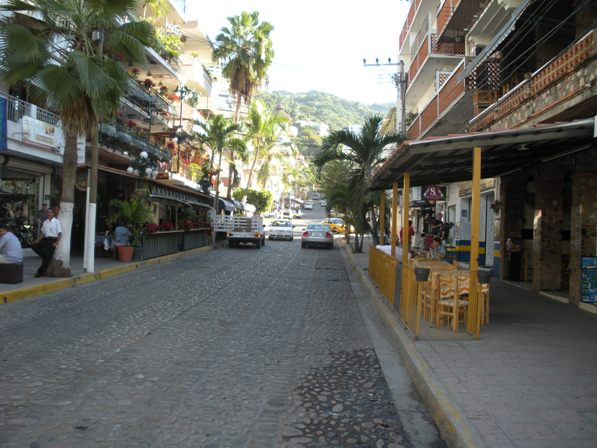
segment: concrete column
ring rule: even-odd
[[[533,225],[533,288],[540,290],[557,290],[561,288],[561,272],[562,236],[561,232],[562,226],[563,208],[562,183],[560,179],[553,178],[549,180],[541,180],[536,182],[535,207],[535,213]]]
[[[597,256],[597,172],[586,172],[572,175],[572,199],[571,222],[570,259],[570,304],[578,307],[581,295],[581,288],[580,281],[581,277],[580,268],[581,257],[585,256],[589,256],[593,257]]]

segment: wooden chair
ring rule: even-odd
[[[438,285],[437,290],[436,327],[439,328],[444,320],[450,325],[451,324],[454,332],[458,333],[459,326],[460,322],[464,322],[466,318],[466,313],[469,303],[465,300],[461,300],[459,292],[459,273],[455,272],[444,272],[439,273]]]

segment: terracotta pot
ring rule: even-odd
[[[119,261],[124,262],[131,262],[132,260],[135,248],[132,246],[117,246],[117,250]]]

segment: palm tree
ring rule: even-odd
[[[245,104],[249,104],[254,92],[266,79],[268,69],[272,62],[274,54],[271,40],[269,36],[274,27],[268,22],[259,22],[259,12],[242,12],[240,16],[228,17],[230,28],[222,28],[221,33],[216,36],[213,54],[213,60],[223,64],[222,74],[229,81],[230,91],[235,95],[235,111],[234,120],[238,124],[241,104],[244,99]],[[229,184],[227,195],[230,198],[231,185]],[[230,178],[232,174],[233,163],[230,167]],[[234,152],[230,156],[234,161]]]
[[[314,158],[314,165],[320,169],[330,161],[347,161],[346,183],[351,189],[352,204],[350,208],[355,226],[355,252],[362,252],[362,239],[359,247],[358,235],[364,235],[368,227],[366,216],[368,210],[371,218],[371,230],[375,243],[377,239],[377,226],[375,210],[376,195],[368,191],[369,180],[374,167],[383,161],[382,152],[386,146],[403,142],[403,136],[397,133],[381,134],[381,126],[384,119],[380,116],[372,116],[366,120],[359,134],[345,128],[341,130],[332,132],[323,142],[320,153]]]
[[[216,194],[214,200],[214,208],[217,209],[219,198],[219,190],[221,167],[221,163],[224,150],[227,149],[231,152],[241,150],[246,147],[246,143],[238,135],[241,126],[220,114],[209,116],[207,123],[196,121],[195,124],[199,126],[203,131],[203,133],[194,133],[192,138],[208,146],[212,151],[210,166],[210,172],[214,172],[214,167],[213,163],[215,155],[218,154],[218,164],[216,184]],[[231,178],[229,178],[229,184],[231,184]]]
[[[281,133],[284,129],[289,120],[287,116],[277,113],[273,114],[268,111],[263,104],[257,101],[252,101],[246,123],[247,137],[253,148],[253,159],[247,181],[246,188],[250,188],[253,173],[258,159],[267,158],[272,148],[276,144]]]
[[[32,97],[60,114],[65,138],[63,161],[60,217],[63,234],[54,258],[62,263],[63,271],[57,275],[70,275],[70,246],[77,159],[77,137],[90,134],[93,154],[97,155],[97,131],[99,118],[115,113],[127,88],[128,74],[118,59],[139,63],[145,63],[145,46],[151,45],[155,38],[153,27],[149,23],[130,20],[137,8],[137,0],[8,0],[0,7],[0,11],[15,13],[0,21],[0,69],[9,86],[21,82],[27,83]],[[97,167],[97,159],[92,157],[92,170]],[[96,182],[96,176],[92,176],[92,182]],[[96,203],[93,195],[90,202]]]

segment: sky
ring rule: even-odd
[[[377,103],[396,103],[397,93],[389,75],[397,70],[396,66],[365,67],[362,60],[367,58],[367,63],[374,63],[376,58],[385,63],[390,57],[393,63],[397,62],[398,40],[410,3],[402,0],[372,0],[355,2],[336,0],[221,0],[206,2],[199,0],[189,0],[190,16],[197,19],[203,31],[213,40],[223,27],[228,25],[227,17],[239,14],[243,11],[260,11],[260,21],[268,21],[275,27],[270,36],[273,42],[275,57],[268,73],[269,79],[268,91],[285,90],[298,93],[316,90],[333,94],[343,98],[368,104]]]

